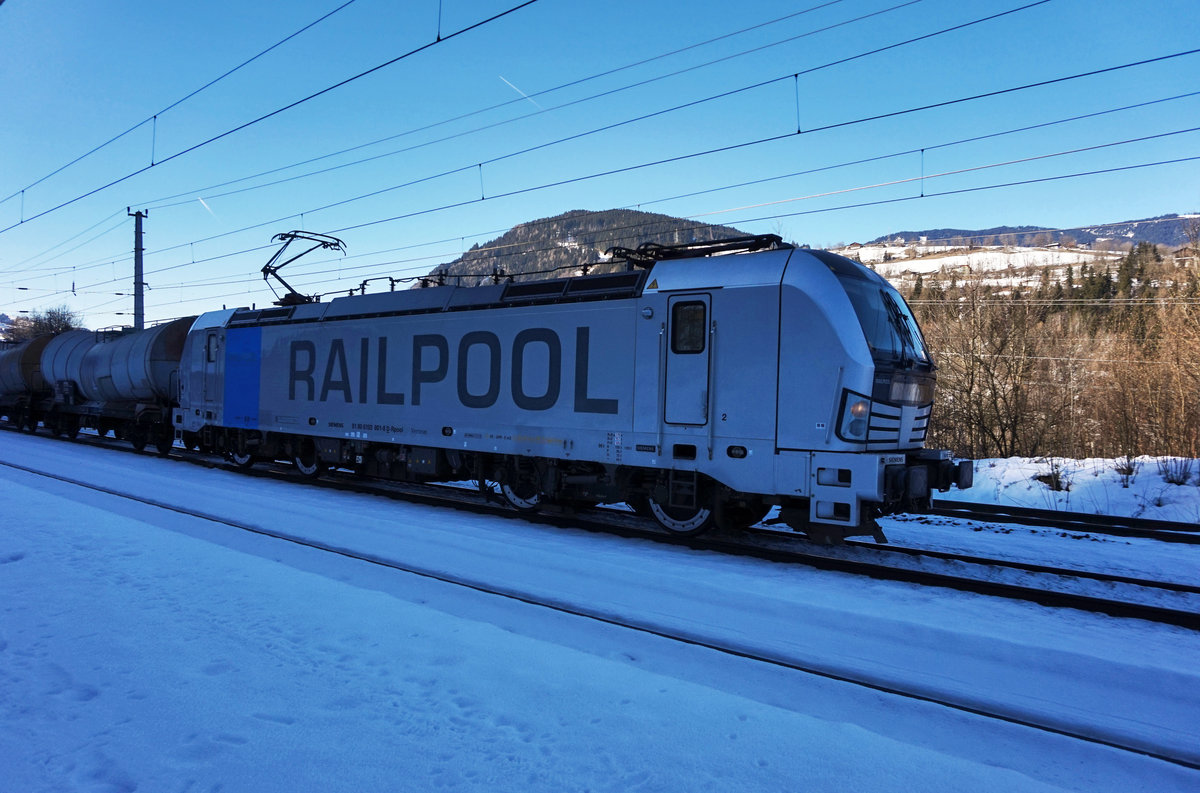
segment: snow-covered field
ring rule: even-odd
[[[553,790],[1187,791],[1200,789],[1200,771],[682,644],[424,577],[386,569],[0,466],[0,791]],[[1187,630],[683,549],[243,476],[231,472],[7,433],[0,436],[0,458],[304,538],[317,538],[429,571],[744,647],[860,678],[1046,721],[1200,761],[1200,635]],[[942,536],[1008,542],[1034,555],[1049,537],[939,525]],[[1128,542],[1111,547],[1128,558],[1159,545]],[[934,529],[899,521],[890,532],[917,534]]]
[[[1139,457],[1126,460],[1097,459],[1031,458],[985,459],[974,462],[975,485],[967,491],[954,490],[937,495],[944,499],[1106,515],[1115,515],[1195,524],[1200,523],[1200,459]],[[1172,484],[1171,477],[1181,482]]]

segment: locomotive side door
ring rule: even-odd
[[[220,328],[213,327],[205,331],[203,348],[202,352],[203,358],[203,399],[207,406],[219,401],[222,394],[223,384],[220,378],[220,353],[221,339]]]
[[[668,308],[664,402],[664,420],[669,424],[701,426],[707,424],[709,419],[711,348],[711,300],[708,294],[670,296]]]

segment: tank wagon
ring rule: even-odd
[[[611,252],[629,264],[627,272],[471,287],[446,286],[340,298],[326,304],[286,300],[274,308],[215,311],[197,317],[183,346],[175,429],[186,444],[226,453],[239,465],[286,457],[308,476],[337,465],[371,476],[410,481],[469,480],[498,483],[505,498],[519,510],[627,502],[679,535],[751,525],[777,505],[783,522],[822,540],[879,532],[874,518],[889,511],[927,509],[932,491],[970,486],[970,464],[954,464],[948,451],[923,448],[934,394],[935,367],[905,300],[883,279],[860,264],[830,253],[794,248],[771,235],[675,246],[646,245]]]
[[[0,376],[0,403],[10,419],[20,427],[32,430],[41,422],[56,434],[74,437],[83,426],[126,438],[140,450],[151,442],[163,453],[175,442],[171,419],[178,395],[179,365],[183,344],[196,317],[187,317],[139,331],[69,331],[52,336],[43,336],[0,355],[0,372],[16,366],[8,360],[22,357],[24,377],[20,381],[6,374]]]
[[[37,427],[36,409],[37,403],[46,396],[47,390],[41,364],[42,353],[53,337],[47,335],[28,340],[0,350],[0,411],[21,429],[33,429]]]

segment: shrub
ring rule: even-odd
[[[1184,485],[1190,480],[1193,469],[1194,460],[1187,458],[1164,457],[1156,459],[1159,473],[1167,483],[1177,485]]]

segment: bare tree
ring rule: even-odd
[[[78,315],[65,304],[42,311],[35,311],[30,314],[16,317],[8,326],[4,341],[19,342],[41,335],[61,332],[81,327]]]
[[[1184,226],[1184,232],[1191,250],[1192,267],[1200,272],[1200,215],[1197,216],[1190,218]]]

